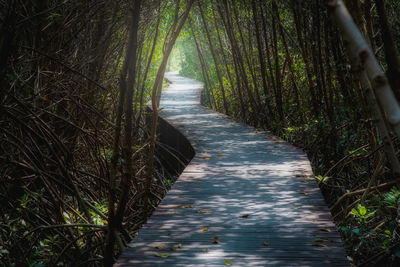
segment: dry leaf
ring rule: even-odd
[[[166,247],[163,245],[159,245],[155,247],[156,249],[161,250],[165,250]]]
[[[211,160],[211,157],[205,157],[202,159],[207,160]]]
[[[174,245],[173,249],[178,249],[182,247],[182,245],[183,244],[179,243],[175,245]]]
[[[301,174],[296,174],[295,177],[307,177],[307,175]]]
[[[51,100],[48,94],[47,93],[44,97],[45,101],[49,103],[50,101],[51,103]]]
[[[245,214],[238,217],[242,218],[248,218],[249,216],[249,214]]]
[[[270,244],[267,242],[263,242],[264,247],[265,246],[269,246]]]
[[[206,228],[202,228],[203,233],[204,232],[208,231],[208,229]]]
[[[182,206],[179,204],[175,204],[173,205],[169,205],[166,207],[171,208],[179,208]]]
[[[309,194],[304,191],[300,191],[299,193],[304,195],[308,195]]]
[[[212,241],[213,244],[219,244],[220,242],[219,237],[217,236],[215,236]]]
[[[167,253],[154,253],[154,256],[157,257],[164,258],[168,258],[170,255]]]
[[[328,228],[321,228],[318,230],[325,232],[330,232],[332,231]]]
[[[225,259],[225,265],[230,266],[231,264],[229,260],[227,259]]]
[[[225,155],[220,154],[215,156],[219,157],[223,157]]]
[[[184,205],[184,208],[192,208],[192,205]]]
[[[206,210],[199,210],[198,213],[208,214],[213,212],[212,211]]]

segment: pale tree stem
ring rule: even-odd
[[[349,43],[353,49],[351,55],[352,59],[360,66],[364,68],[377,98],[388,117],[388,121],[395,131],[398,136],[400,136],[400,108],[398,103],[383,71],[365,39],[356,25],[342,0],[332,0],[327,3],[332,9],[333,14],[344,37]]]

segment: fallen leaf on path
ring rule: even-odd
[[[307,177],[307,175],[301,174],[296,174],[295,177]]]
[[[308,193],[304,191],[300,191],[299,193],[304,195],[308,195]]]
[[[166,207],[171,208],[179,208],[182,206],[180,204],[176,204],[174,205],[169,205]]]
[[[167,253],[154,253],[154,256],[157,257],[164,258],[168,258],[170,255]]]
[[[219,244],[220,242],[219,237],[217,236],[215,236],[212,241],[213,244]]]
[[[205,157],[202,159],[207,160],[211,160],[211,157]]]
[[[192,205],[184,205],[184,208],[192,208]]]
[[[167,248],[163,245],[159,245],[155,247],[156,249],[160,250],[164,250]]]
[[[208,229],[206,228],[202,228],[203,233],[204,232],[208,231]]]
[[[325,232],[330,232],[332,231],[328,228],[321,228],[318,230]]]
[[[229,260],[230,259],[225,259],[225,265],[230,266],[231,264]]]
[[[248,218],[249,216],[249,214],[245,214],[238,217],[242,218]]]
[[[206,210],[199,210],[198,213],[208,214],[213,212],[212,211]]]
[[[179,243],[175,245],[174,245],[173,249],[175,250],[180,248],[183,246],[181,245],[183,244]]]
[[[264,247],[265,246],[269,246],[270,244],[267,242],[263,242]]]
[[[220,154],[221,155],[217,155],[217,157],[224,157],[224,155]]]

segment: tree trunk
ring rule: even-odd
[[[312,72],[305,42],[303,35],[304,29],[303,31],[304,26],[301,19],[301,2],[296,1],[292,0],[292,9],[297,37],[299,44],[301,52],[302,57],[305,65],[306,74],[308,83],[308,87],[310,91],[311,97],[311,102],[313,109],[312,109],[314,117],[318,117],[319,113],[319,105],[317,95],[315,91]]]
[[[146,193],[146,205],[150,205],[149,201],[149,197],[151,193],[151,187],[153,179],[154,160],[155,154],[156,136],[159,108],[161,94],[162,84],[168,59],[177,38],[189,14],[191,7],[193,3],[193,0],[189,0],[187,4],[186,9],[182,15],[183,16],[178,17],[178,13],[180,6],[178,1],[175,12],[175,20],[174,25],[177,25],[177,27],[173,26],[174,31],[172,32],[169,40],[166,40],[165,47],[165,53],[161,63],[158,70],[152,91],[152,98],[151,100],[153,112],[152,122],[150,136],[149,135],[150,142],[149,147],[148,160],[146,168],[146,183],[145,187]]]
[[[267,83],[266,76],[266,68],[263,53],[263,49],[261,39],[260,37],[259,22],[257,19],[257,10],[255,0],[252,0],[251,2],[253,13],[253,17],[255,28],[255,32],[257,43],[257,47],[260,66],[263,89],[265,99],[265,103],[267,107],[269,114],[270,117],[272,117],[272,108],[270,102],[270,94]]]
[[[204,84],[209,104],[212,109],[217,110],[218,110],[215,100],[215,99],[212,94],[212,93],[209,92],[211,85],[210,79],[208,73],[208,69],[202,53],[202,51],[197,40],[196,34],[194,33],[192,22],[189,16],[189,20],[191,32],[194,39],[195,46],[198,54],[199,60],[201,65],[203,80],[204,80]],[[212,97],[213,99],[215,101],[212,101]]]
[[[388,20],[386,14],[385,5],[384,1],[380,0],[375,0],[377,11],[379,18],[381,29],[381,33],[387,66],[387,76],[391,87],[398,101],[400,100],[400,61],[398,56],[397,45],[394,41],[393,37]]]
[[[135,69],[136,63],[137,35],[139,24],[139,20],[141,0],[135,0],[131,14],[131,21],[129,37],[126,56],[120,79],[120,95],[117,113],[117,118],[115,131],[109,183],[109,200],[108,229],[106,241],[106,249],[104,259],[104,266],[111,266],[113,262],[114,246],[116,238],[117,230],[121,229],[122,225],[122,221],[129,192],[130,184],[133,175],[131,158],[132,152],[132,136],[131,132],[132,126],[132,105],[133,87],[136,73]],[[122,116],[125,101],[126,118],[125,125],[124,147],[122,153],[125,159],[125,169],[121,180],[122,192],[118,203],[118,207],[115,211],[116,197],[116,175],[117,163],[120,157],[119,150],[121,131]]]
[[[229,115],[229,111],[228,104],[226,98],[225,89],[223,83],[222,76],[220,72],[219,66],[214,48],[214,46],[212,42],[208,28],[204,15],[201,5],[201,1],[198,1],[198,4],[204,28],[205,29],[207,38],[209,45],[210,50],[213,58],[217,76],[220,86],[223,99],[223,103],[225,111],[226,114]]]
[[[284,122],[283,106],[282,99],[282,87],[280,73],[280,67],[278,51],[278,44],[276,28],[276,20],[275,16],[272,16],[272,22],[273,46],[274,61],[275,67],[275,71],[276,89],[276,93],[275,98],[278,114],[281,121],[282,122]],[[275,1],[272,1],[272,11],[275,15],[279,16],[279,13],[277,5]]]

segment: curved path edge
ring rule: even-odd
[[[172,83],[163,94],[161,102],[162,110],[160,114],[168,123],[180,131],[190,142],[196,153],[166,196],[149,219],[119,258],[115,266],[310,266],[349,266],[341,240],[319,188],[315,182],[307,177],[312,176],[310,164],[304,152],[300,149],[275,137],[267,132],[257,130],[242,123],[235,122],[224,115],[210,110],[200,105],[200,96],[203,85],[197,81],[182,77],[174,73],[167,73],[166,78]]]

